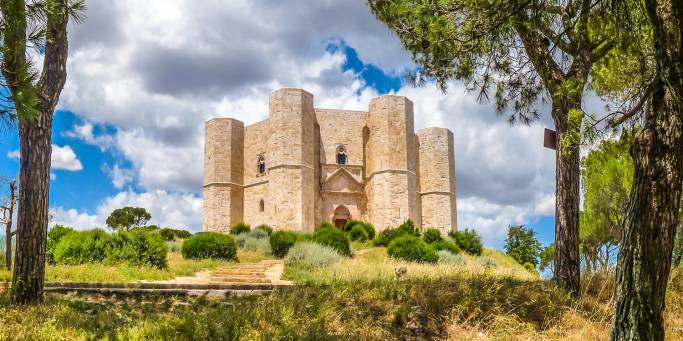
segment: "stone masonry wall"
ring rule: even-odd
[[[454,141],[453,134],[446,128],[426,128],[418,131],[419,143],[419,167],[422,214],[422,228],[432,227],[440,229],[444,233],[457,229],[454,159]]]

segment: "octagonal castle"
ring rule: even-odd
[[[419,228],[433,227],[445,232],[457,229],[454,158],[454,140],[452,132],[445,128],[427,128],[414,132],[413,103],[405,97],[390,95],[373,98],[367,112],[313,108],[313,95],[301,89],[283,88],[273,92],[269,99],[269,118],[245,127],[242,121],[230,118],[217,118],[205,122],[203,227],[205,231],[227,232],[231,226],[243,222],[254,225],[267,224],[277,230],[311,231],[323,221],[339,226],[351,219],[369,221],[379,231],[398,225],[411,218]]]

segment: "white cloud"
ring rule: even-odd
[[[113,146],[114,140],[112,136],[107,134],[103,134],[95,136],[93,132],[93,128],[94,128],[92,123],[87,122],[80,125],[74,125],[71,131],[67,131],[62,134],[68,137],[79,139],[87,144],[97,146],[103,151]]]
[[[74,209],[65,209],[61,206],[51,207],[50,210],[51,220],[49,226],[51,227],[55,225],[63,225],[72,227],[80,230],[96,228],[97,227],[104,227],[104,222],[97,217],[99,216],[81,213]]]
[[[8,152],[7,157],[11,159],[18,160],[20,158],[20,154],[19,150],[16,150]]]
[[[83,167],[72,148],[68,144],[62,147],[53,144],[52,147],[51,165],[52,169],[72,171],[79,171],[83,169]]]
[[[112,184],[118,189],[121,189],[125,185],[133,181],[135,174],[132,170],[128,169],[122,168],[116,163],[113,168],[106,167],[106,171],[110,176],[112,180]]]

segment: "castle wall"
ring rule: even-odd
[[[363,166],[363,128],[366,123],[367,112],[324,109],[315,109],[318,124],[320,128],[321,146],[320,160],[322,164],[336,164],[336,154],[338,145],[344,145],[347,150],[347,165]]]
[[[269,174],[267,169],[272,161],[266,157],[266,174],[259,174],[258,169],[258,159],[259,155],[267,156],[268,142],[271,135],[271,127],[267,119],[245,127],[244,142],[244,207],[244,221],[252,225],[265,224],[272,224],[270,217],[274,204],[268,190],[269,184]],[[260,212],[260,201],[264,200],[264,212]]]
[[[399,96],[383,96],[371,100],[367,122],[369,129],[369,137],[367,155],[366,173],[368,178],[366,186],[369,216],[376,228],[381,230],[398,225],[406,219],[412,219],[419,226],[422,217],[418,215],[417,202],[417,181],[416,176],[417,156],[414,150],[410,151],[414,146],[413,105],[407,98]]]
[[[454,141],[453,134],[446,128],[426,128],[418,131],[419,143],[420,186],[423,228],[431,227],[440,229],[444,233],[457,229],[454,158]]]
[[[203,229],[214,231],[229,231],[230,226],[243,221],[243,191],[242,187],[243,181],[243,152],[244,126],[242,122],[234,119],[222,118],[206,121],[205,128],[204,168],[205,172],[204,180],[203,221]]]

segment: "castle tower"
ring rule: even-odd
[[[243,122],[229,118],[219,118],[206,121],[205,127],[203,206],[203,231],[229,232],[230,226],[243,221],[243,166],[244,126]]]
[[[421,223],[420,209],[418,202],[416,169],[417,165],[417,149],[414,131],[413,104],[406,97],[388,95],[375,98],[370,102],[367,124],[370,131],[368,140],[366,172],[367,179],[366,188],[369,216],[376,228],[381,231],[389,227],[397,226],[407,219],[412,219],[419,227]]]
[[[417,135],[419,139],[419,168],[422,223],[422,228],[436,228],[446,233],[457,228],[454,156],[454,138],[452,132],[445,128],[426,128],[418,131]]]
[[[282,229],[301,230],[313,230],[315,222],[315,214],[314,210],[316,195],[319,191],[319,182],[315,178],[315,148],[319,147],[316,140],[315,126],[316,118],[313,106],[313,95],[301,89],[285,88],[272,92],[269,101],[270,114],[268,119],[273,129],[269,140],[268,161],[269,194],[273,205],[271,219],[275,223]]]

